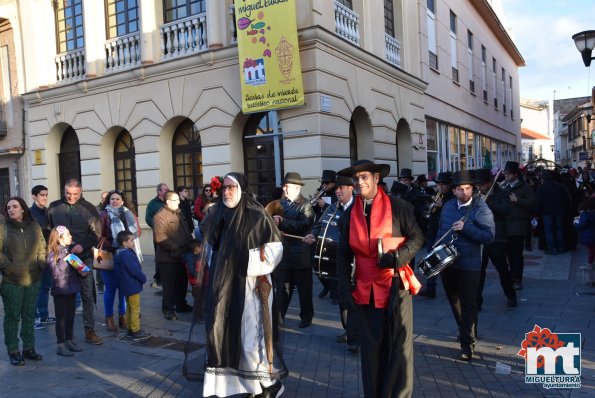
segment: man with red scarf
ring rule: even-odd
[[[412,294],[416,294],[421,287],[408,264],[424,243],[423,233],[415,221],[413,206],[402,199],[390,197],[378,188],[378,181],[389,174],[390,168],[389,164],[376,164],[368,160],[360,160],[353,163],[351,167],[342,170],[337,174],[352,177],[355,187],[359,194],[350,208],[346,210],[339,222],[340,236],[337,257],[339,292],[343,302],[344,295],[352,295],[360,320],[360,335],[362,378],[365,397],[411,397],[413,387]],[[350,280],[351,270],[351,260],[355,257],[354,280]]]

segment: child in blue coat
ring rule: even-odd
[[[580,232],[580,237],[579,242],[588,248],[588,265],[581,266],[580,269],[592,269],[595,258],[595,198],[587,198],[579,206],[579,216],[575,219],[574,224],[575,228]]]
[[[126,230],[117,233],[117,242],[119,247],[114,258],[114,271],[119,284],[119,289],[126,298],[126,319],[128,327],[128,336],[135,341],[149,338],[151,335],[141,330],[140,321],[140,294],[147,279],[145,275],[142,271],[141,265],[134,249],[134,234]]]

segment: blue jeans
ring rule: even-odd
[[[49,294],[53,279],[49,267],[46,267],[42,272],[41,276],[40,287],[37,295],[36,302],[36,318],[42,319],[42,321],[48,318],[49,314],[48,310]]]
[[[116,276],[114,271],[101,270],[101,274],[103,279],[104,285],[104,307],[105,317],[109,317],[113,316],[113,308],[115,300],[116,290],[118,291],[118,315],[126,315],[126,303],[125,298],[122,294],[119,288],[117,276]]]
[[[564,227],[563,229],[564,215],[562,214],[544,214],[542,217],[546,241],[548,251],[549,250],[556,250],[559,252],[563,252],[564,248]]]

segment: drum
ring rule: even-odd
[[[450,243],[442,244],[436,247],[421,260],[416,266],[421,271],[425,278],[429,278],[438,274],[456,260],[459,254],[454,244]]]
[[[329,214],[321,221],[323,226],[317,240],[316,248],[314,253],[313,270],[314,274],[320,278],[336,278],[336,261],[339,235],[338,224],[339,215],[335,213]]]

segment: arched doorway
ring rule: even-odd
[[[250,186],[258,201],[264,205],[270,202],[273,198],[274,191],[277,184],[276,179],[277,167],[279,175],[283,175],[282,162],[276,162],[275,159],[282,159],[282,141],[279,136],[274,134],[279,128],[276,116],[274,112],[259,113],[251,115],[245,125],[243,135],[244,170],[249,182]],[[275,150],[275,146],[279,147],[276,154]],[[276,129],[274,124],[277,123]]]
[[[172,146],[174,179],[175,186],[169,188],[174,189],[179,186],[183,185],[187,186],[190,192],[191,198],[195,198],[199,189],[203,184],[202,155],[202,146],[199,131],[193,122],[189,119],[184,119],[176,129],[174,133]]]
[[[400,119],[397,125],[396,134],[396,145],[395,152],[397,163],[398,169],[407,168],[413,169],[413,160],[411,148],[412,148],[412,142],[411,131],[408,123],[404,119]]]
[[[357,140],[357,136],[355,127],[353,121],[354,120],[350,120],[349,129],[349,139],[350,159],[350,163],[354,163],[358,159]]]
[[[63,134],[60,146],[60,153],[58,154],[59,164],[60,192],[62,190],[67,180],[74,178],[81,181],[80,154],[80,150],[79,141],[75,131],[70,125]]]
[[[135,158],[135,149],[132,137],[128,131],[122,130],[116,139],[114,146],[114,161],[115,187],[119,190],[123,191],[128,199],[135,205],[135,211],[138,211],[136,173]]]

